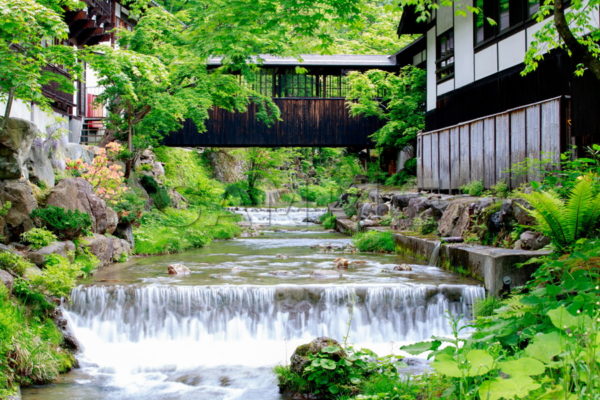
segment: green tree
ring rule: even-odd
[[[581,76],[586,68],[600,81],[600,31],[594,25],[594,19],[600,7],[600,0],[572,1],[567,4],[566,0],[543,0],[539,10],[535,17],[538,23],[550,17],[547,23],[536,33],[524,60],[526,65],[523,73],[527,73],[536,69],[539,62],[547,51],[554,48],[563,48],[573,57],[577,64],[576,73]],[[479,8],[465,5],[453,0],[400,0],[400,5],[404,7],[409,6],[415,7],[419,21],[426,21],[431,15],[432,11],[442,6],[451,6],[456,3],[457,13],[462,14],[469,12],[477,14],[484,12]],[[488,18],[488,23],[493,24],[498,23]]]
[[[44,109],[49,109],[51,101],[42,94],[42,86],[55,82],[62,91],[73,92],[72,80],[45,69],[50,64],[60,66],[73,75],[77,74],[79,67],[76,56],[76,49],[59,43],[65,41],[68,37],[69,28],[63,20],[64,9],[76,10],[81,7],[81,2],[74,0],[1,0],[0,6],[0,101],[6,102],[3,119],[0,130],[3,131],[10,115],[14,99],[20,99],[26,102],[34,102]]]
[[[353,72],[348,75],[349,90],[347,97],[347,103],[352,116],[374,116],[386,122],[384,126],[374,133],[372,137],[379,149],[401,149],[415,141],[417,133],[424,128],[425,71],[412,66],[407,66],[397,74],[379,70],[371,70],[363,73]]]

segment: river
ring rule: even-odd
[[[25,389],[22,397],[27,400],[101,399],[194,400],[275,400],[280,398],[272,369],[274,365],[287,363],[296,346],[321,335],[372,349],[381,354],[397,353],[400,345],[422,340],[434,335],[450,335],[447,312],[469,318],[473,301],[485,295],[478,283],[431,266],[418,265],[416,261],[394,255],[357,254],[347,253],[350,238],[305,222],[307,210],[236,210],[253,224],[264,224],[258,237],[213,242],[205,248],[174,255],[136,258],[100,271],[73,291],[70,303],[63,305],[64,312],[82,348],[78,358],[81,367],[65,375],[56,384]],[[167,265],[181,262],[192,270],[189,276],[168,276]],[[353,268],[333,273],[333,260],[339,256],[357,262]],[[413,271],[395,271],[393,267],[401,263],[410,263]],[[307,215],[312,218],[322,212],[315,209]]]

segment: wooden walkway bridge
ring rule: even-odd
[[[343,78],[349,71],[365,71],[370,69],[397,70],[395,56],[349,55],[325,56],[321,55],[303,55],[301,61],[291,58],[264,57],[264,61],[254,89],[272,97],[281,110],[281,121],[269,127],[255,119],[256,108],[252,105],[246,113],[234,113],[219,109],[211,110],[206,132],[200,133],[191,121],[187,121],[182,129],[165,138],[164,144],[168,146],[187,147],[199,146],[206,147],[347,147],[366,148],[374,146],[369,136],[382,126],[383,122],[375,118],[351,117],[345,103],[347,88]],[[220,59],[216,58],[209,61],[209,66],[216,67],[220,66]],[[302,74],[296,73],[296,67],[302,67],[307,71]]]

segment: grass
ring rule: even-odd
[[[353,241],[357,249],[362,252],[394,252],[396,248],[395,240],[393,235],[391,232],[369,231],[362,233],[358,233],[353,237]]]
[[[203,247],[215,239],[230,239],[239,234],[240,230],[236,223],[240,219],[236,215],[220,210],[196,209],[177,209],[169,208],[162,212],[154,210],[144,215],[141,225],[134,230],[135,240],[135,253],[144,255],[167,254],[175,253],[195,248]]]
[[[10,296],[7,288],[0,284],[0,398],[5,398],[15,393],[19,385],[41,384],[48,383],[56,379],[59,373],[65,372],[73,366],[75,361],[74,356],[69,352],[61,347],[63,339],[62,335],[54,323],[46,314],[34,311],[23,304],[18,298]]]

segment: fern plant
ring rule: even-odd
[[[560,198],[558,194],[552,190],[527,193],[520,193],[519,197],[525,199],[533,208],[526,211],[537,220],[534,229],[550,238],[559,251],[566,251],[580,238],[594,236],[600,217],[600,194],[596,193],[594,189],[595,181],[593,175],[589,174],[581,177],[570,193],[566,201]]]

